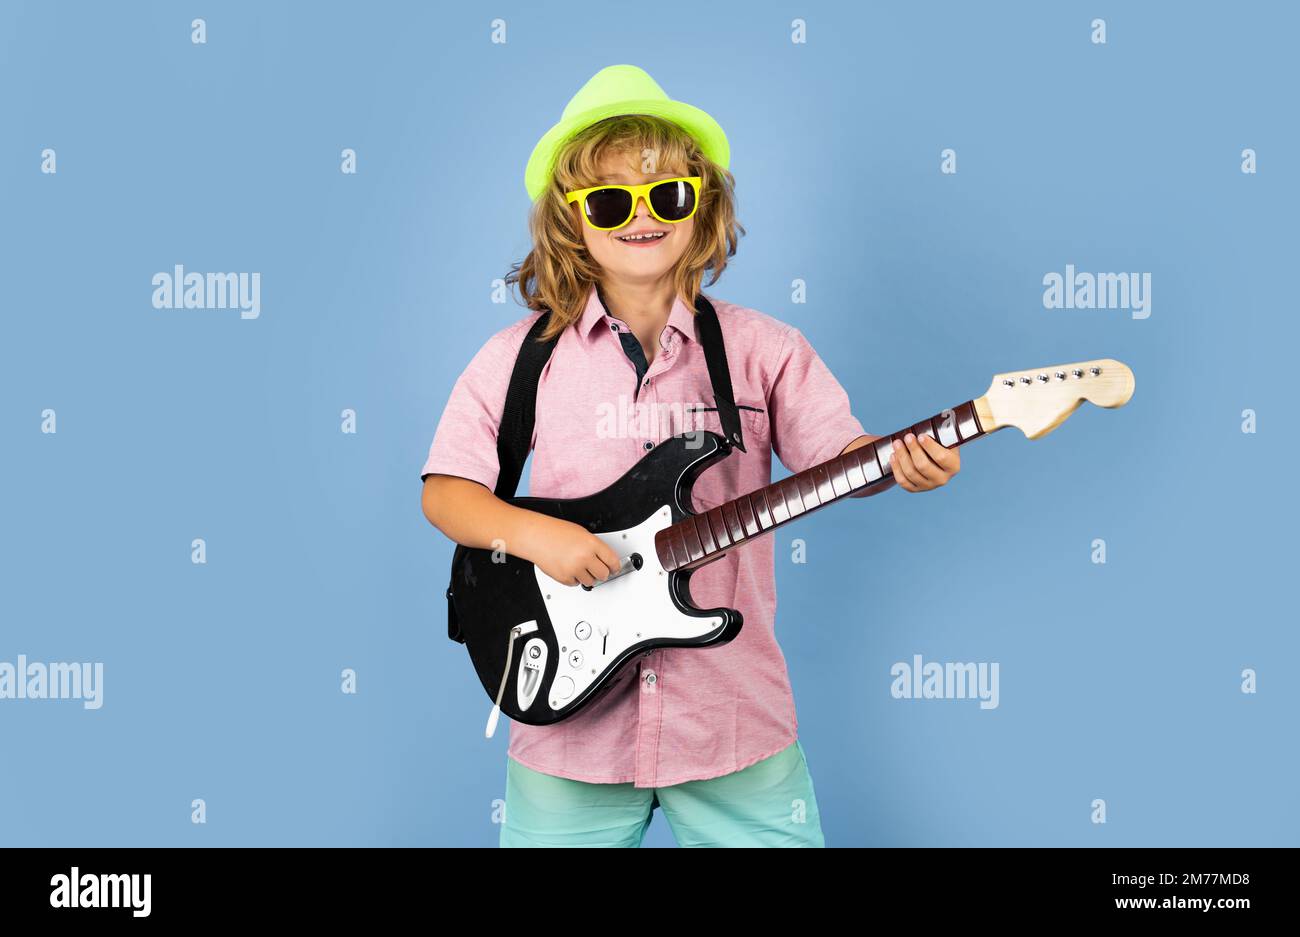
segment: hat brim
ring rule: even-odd
[[[663,99],[658,100],[626,101],[591,109],[562,120],[547,131],[535,147],[526,166],[525,185],[531,199],[536,200],[545,190],[550,181],[555,159],[563,144],[580,131],[602,120],[617,116],[645,114],[662,118],[680,127],[696,141],[704,155],[724,169],[729,168],[729,143],[720,125],[707,112],[686,103]]]

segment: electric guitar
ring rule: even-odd
[[[591,588],[562,585],[530,562],[498,551],[457,547],[450,592],[470,656],[484,689],[494,701],[486,733],[492,736],[501,711],[522,724],[547,725],[569,718],[597,698],[623,666],[639,654],[661,647],[705,648],[730,641],[741,631],[742,614],[731,608],[698,609],[691,600],[688,583],[694,570],[794,519],[850,496],[890,483],[892,442],[908,433],[930,436],[949,449],[1008,426],[1016,426],[1031,440],[1045,435],[1065,420],[1084,400],[1108,409],[1125,405],[1134,391],[1134,375],[1122,362],[1105,359],[997,375],[985,395],[699,514],[692,512],[691,486],[701,473],[731,453],[731,446],[720,434],[702,430],[668,438],[604,491],[579,499],[511,498],[517,506],[583,525],[615,549],[622,561],[619,569]]]

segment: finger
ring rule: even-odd
[[[942,470],[936,466],[922,447],[914,434],[908,433],[905,437],[905,443],[914,468],[917,474],[926,482],[928,487],[936,487],[944,483],[946,477]]]
[[[577,574],[576,578],[579,583],[589,588],[594,586],[595,580],[593,576],[585,569]]]
[[[955,448],[949,449],[931,437],[924,436],[919,438],[923,447],[933,462],[937,465],[949,476],[956,474],[960,469],[960,452]]]
[[[621,561],[616,551],[611,547],[602,541],[598,541],[599,545],[595,552],[597,558],[607,566],[610,572],[616,571],[621,566]]]
[[[896,480],[900,486],[909,491],[919,491],[918,480],[913,467],[910,456],[905,446],[896,440],[891,457],[891,469]]]
[[[587,563],[587,571],[594,579],[602,582],[607,580],[613,572],[598,558],[594,557]]]

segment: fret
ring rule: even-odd
[[[755,507],[755,512],[761,532],[766,532],[776,525],[771,516],[765,491],[761,489],[748,496]]]
[[[781,480],[673,524],[656,534],[656,548],[665,571],[697,568],[714,559],[727,550],[815,510],[871,488],[882,487],[892,481],[891,460],[894,440],[901,440],[908,432],[931,437],[950,449],[983,435],[972,400]]]
[[[777,487],[785,503],[788,521],[794,519],[805,513],[805,507],[799,489],[799,483],[797,475],[791,475],[777,483]]]
[[[789,521],[791,517],[784,495],[776,486],[768,486],[761,490],[767,498],[771,513],[773,528]]]
[[[814,484],[819,504],[824,504],[834,500],[836,496],[832,480],[832,472],[838,472],[838,457],[826,463],[813,467],[809,473]]]
[[[728,528],[733,543],[737,543],[746,537],[738,516],[736,505],[732,502],[727,502],[719,507],[719,511]]]
[[[893,441],[895,436],[884,436],[870,444],[873,450],[883,475],[891,475],[891,462],[893,451]]]
[[[842,458],[846,465],[846,478],[851,490],[856,491],[862,488],[879,477],[879,470],[873,457],[870,461],[870,467],[875,469],[876,473],[874,476],[863,470],[867,460],[864,455],[869,450],[865,447],[845,454]]]
[[[688,520],[690,520],[698,536],[706,556],[710,556],[719,551],[706,517],[696,515]]]
[[[738,514],[743,525],[746,537],[751,537],[756,535],[761,531],[754,512],[750,496],[746,495],[736,499]]]
[[[693,564],[709,555],[704,542],[699,537],[699,531],[695,526],[695,517],[688,517],[687,521],[676,525],[681,531],[681,536],[686,543],[686,549]]]
[[[830,478],[831,488],[831,498],[838,498],[850,493],[852,489],[848,480],[845,459],[837,458]]]
[[[731,545],[732,541],[730,536],[720,508],[716,507],[704,513],[712,535],[720,551]]]
[[[664,559],[675,568],[685,565],[689,562],[683,551],[680,531],[675,530],[671,527],[665,531],[665,539],[659,546],[664,554]]]

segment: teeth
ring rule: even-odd
[[[654,232],[645,234],[628,236],[623,236],[618,239],[628,241],[637,241],[659,239],[665,235],[661,232]]]

